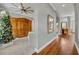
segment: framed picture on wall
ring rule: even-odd
[[[54,17],[53,17],[50,15],[48,15],[48,19],[47,20],[48,24],[47,25],[48,33],[52,33],[54,30]]]

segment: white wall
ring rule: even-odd
[[[46,3],[47,4],[43,3],[38,3],[40,4],[30,4],[32,8],[34,8],[35,11],[33,17],[34,24],[33,25],[35,35],[35,39],[33,39],[34,43],[34,47],[33,48],[38,50],[39,49],[44,45],[54,38],[56,35],[56,16],[55,12],[51,7],[50,5]],[[48,35],[47,28],[47,16],[49,15],[53,16],[55,20],[54,21],[54,32],[53,32],[49,34]]]
[[[74,31],[75,33],[75,17],[71,17],[70,23],[70,27],[73,33]]]
[[[77,45],[78,49],[79,49],[79,4],[74,4],[74,8],[75,12],[74,10],[75,14],[75,41]],[[79,52],[79,50],[77,51]]]
[[[47,28],[47,16],[50,15],[54,17],[55,19],[56,17],[56,15],[54,11],[49,4],[45,3],[47,4],[43,3],[38,3],[40,4],[30,4],[31,6],[34,10],[33,18],[33,22],[34,22],[32,26],[33,27],[33,31],[35,36],[35,39],[32,39],[31,37],[32,42],[34,43],[34,47],[33,48],[38,50],[39,49],[44,45],[54,38],[56,35],[56,18],[54,21],[54,32],[53,32],[49,34],[48,35]]]
[[[56,31],[55,33],[56,25],[55,27],[56,23],[56,20],[54,20],[54,32],[53,32],[49,34],[48,35],[47,28],[47,16],[50,15],[54,17],[55,19],[56,17],[56,13],[55,15],[54,9],[53,11],[49,4],[39,4],[38,7],[38,50],[40,48],[51,40],[56,36]],[[41,7],[40,8],[40,6],[41,6]]]

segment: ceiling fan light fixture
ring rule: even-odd
[[[16,7],[19,8],[21,11],[22,14],[24,11],[25,14],[32,13],[35,11],[31,10],[31,7],[27,7],[27,8],[22,4],[24,3],[20,3],[20,6]]]

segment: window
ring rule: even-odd
[[[54,30],[54,17],[53,17],[49,15],[48,16],[48,28],[47,26],[48,29],[48,33],[52,33]]]

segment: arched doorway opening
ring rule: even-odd
[[[18,38],[27,37],[29,32],[33,31],[32,30],[32,21],[28,19],[24,18],[18,18],[12,17],[14,18],[10,18],[11,23],[12,27],[12,34],[14,38]]]

